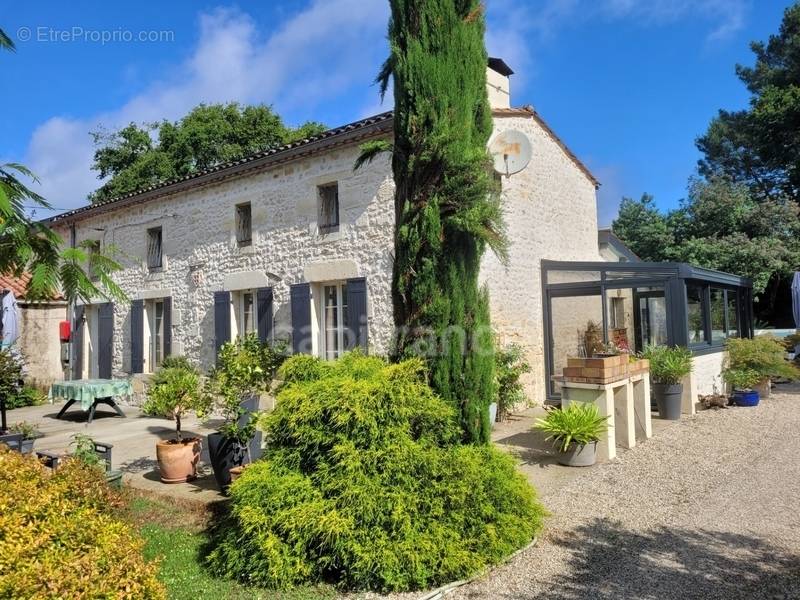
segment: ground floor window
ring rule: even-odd
[[[149,363],[147,371],[153,372],[161,366],[164,356],[164,301],[162,299],[148,301],[145,308],[149,332],[149,350],[148,355],[149,359]]]
[[[254,290],[241,290],[231,294],[232,320],[232,328],[233,338],[242,338],[257,331],[257,318],[256,295]]]
[[[345,339],[347,324],[347,304],[346,285],[339,283],[322,285],[322,305],[320,329],[322,333],[322,350],[321,355],[328,360],[333,360],[341,356],[346,346]]]

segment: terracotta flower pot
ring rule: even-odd
[[[156,447],[157,460],[159,465],[161,481],[165,483],[182,483],[196,478],[196,469],[200,458],[201,442],[199,438],[189,438],[181,441],[174,440],[164,440],[157,442]]]
[[[249,465],[245,464],[246,465],[241,465],[234,467],[229,470],[230,474],[231,484],[235,481],[241,476],[245,469]]]

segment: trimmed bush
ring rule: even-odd
[[[112,516],[111,511],[121,506],[121,499],[106,485],[104,474],[75,460],[69,460],[53,474],[31,457],[25,457],[0,446],[0,598],[17,599],[40,598],[91,598],[160,599],[165,597],[161,586],[156,579],[157,564],[146,564],[141,553],[143,543],[126,524]]]
[[[785,356],[786,349],[781,342],[771,335],[762,335],[751,339],[745,338],[729,338],[726,343],[729,356],[729,368],[735,370],[747,370],[752,371],[759,375],[761,380],[773,378],[784,378],[794,380],[800,378],[800,370],[788,361]]]
[[[404,590],[424,588],[466,577],[498,561],[531,540],[540,529],[543,511],[526,479],[516,472],[513,459],[490,446],[460,445],[461,433],[455,410],[434,394],[426,383],[422,361],[415,359],[391,365],[380,359],[353,353],[332,364],[305,357],[290,358],[278,373],[285,382],[277,398],[277,409],[263,420],[269,441],[266,458],[249,467],[231,488],[231,517],[219,525],[208,560],[214,573],[273,588],[285,588],[304,583],[330,582],[349,589]]]

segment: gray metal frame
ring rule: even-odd
[[[600,296],[603,315],[602,319],[604,341],[608,343],[608,327],[607,290],[643,287],[663,287],[667,312],[666,316],[668,344],[688,347],[696,355],[720,352],[725,343],[712,343],[710,307],[710,291],[712,287],[726,291],[724,314],[726,330],[730,324],[726,295],[733,291],[737,298],[738,336],[753,337],[752,280],[730,274],[693,266],[685,263],[607,262],[577,262],[541,260],[545,367],[548,399],[555,399],[559,396],[554,393],[552,378],[554,367],[553,349],[554,345],[551,300],[558,297]],[[687,282],[702,285],[705,294],[704,311],[704,326],[706,343],[689,345],[688,338]],[[558,283],[549,283],[549,274],[556,271],[600,272],[600,280]],[[617,278],[609,278],[609,273],[627,274]]]

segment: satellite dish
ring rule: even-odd
[[[495,170],[500,174],[509,175],[516,173],[524,169],[530,161],[532,156],[532,148],[529,139],[523,132],[516,130],[508,130],[500,133],[493,138],[489,145],[489,151],[493,158]]]

